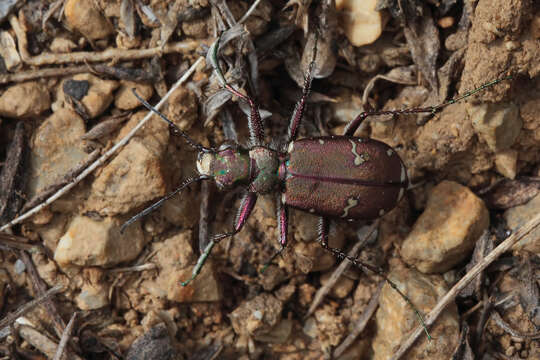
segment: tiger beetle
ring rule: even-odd
[[[212,236],[199,258],[189,279],[180,284],[185,287],[198,275],[215,245],[225,238],[231,237],[241,231],[252,211],[259,195],[276,193],[280,249],[267,264],[283,251],[288,243],[288,208],[292,207],[319,216],[319,241],[322,247],[340,259],[346,259],[359,268],[367,269],[381,276],[414,310],[427,335],[431,339],[420,313],[405,294],[379,269],[348,255],[341,250],[328,245],[330,219],[357,220],[372,220],[382,216],[394,208],[402,198],[409,185],[406,167],[394,149],[382,142],[367,138],[353,137],[355,132],[367,117],[377,115],[393,115],[427,113],[434,114],[441,109],[511,77],[502,78],[492,81],[447,102],[435,106],[397,110],[369,111],[361,113],[347,125],[342,136],[313,137],[297,140],[299,127],[304,114],[311,85],[316,52],[316,45],[305,79],[301,98],[297,103],[290,120],[286,140],[282,145],[275,146],[265,143],[264,127],[256,102],[248,95],[243,94],[228,84],[219,67],[217,56],[220,38],[209,49],[212,66],[224,88],[234,95],[248,103],[250,107],[249,126],[249,145],[245,147],[233,141],[225,142],[217,148],[206,147],[191,138],[173,123],[134,92],[144,106],[158,115],[192,147],[199,151],[196,166],[199,175],[185,180],[178,188],[130,219],[122,226],[122,230],[159,207],[166,201],[194,182],[212,179],[220,190],[241,186],[246,190],[234,221],[233,229],[229,232]]]

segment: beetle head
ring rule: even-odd
[[[216,151],[210,152],[200,152],[196,163],[198,172],[202,175],[212,176],[219,188],[231,187],[242,182],[248,182],[250,177],[250,163],[248,153],[242,149],[236,144],[232,142],[228,142],[221,145]]]

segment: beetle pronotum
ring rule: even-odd
[[[219,189],[227,189],[236,186],[244,186],[246,191],[243,196],[231,231],[212,236],[193,269],[191,278],[181,283],[184,287],[197,276],[213,248],[222,239],[235,235],[243,228],[255,205],[258,195],[276,193],[280,252],[288,245],[288,207],[293,207],[319,216],[319,241],[322,247],[341,259],[347,259],[358,267],[367,269],[380,275],[397,291],[414,310],[430,339],[429,334],[418,310],[388,277],[379,269],[349,256],[341,250],[328,246],[328,237],[330,218],[338,218],[348,220],[370,220],[380,217],[395,207],[409,185],[406,168],[394,149],[382,142],[353,136],[356,130],[367,117],[375,115],[393,115],[423,113],[434,113],[445,107],[510,77],[494,80],[445,103],[430,107],[406,109],[363,112],[347,125],[342,136],[315,137],[297,140],[298,132],[310,90],[316,50],[316,45],[305,79],[302,96],[296,105],[289,124],[286,141],[276,148],[264,142],[264,128],[257,104],[250,96],[244,95],[227,83],[220,69],[217,58],[219,38],[210,49],[213,68],[224,87],[233,94],[249,103],[251,113],[249,119],[249,146],[245,147],[233,142],[224,143],[217,148],[208,148],[195,141],[168,119],[136,94],[137,98],[150,110],[157,114],[192,147],[199,151],[196,166],[199,176],[187,179],[176,189],[126,222],[122,229],[154,210],[192,183],[204,180],[214,180]]]

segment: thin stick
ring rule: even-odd
[[[77,317],[77,312],[74,312],[63,333],[62,334],[60,341],[58,345],[57,350],[53,359],[54,360],[60,360],[62,357],[65,348],[71,335],[72,330],[75,323],[76,315]]]
[[[0,320],[0,329],[3,329],[4,327],[12,325],[18,318],[27,312],[51,298],[55,295],[59,293],[63,290],[63,285],[58,285],[53,287],[48,290],[41,296],[23,305],[13,312],[7,314],[4,318]]]
[[[493,311],[491,315],[491,317],[496,323],[499,327],[500,327],[507,333],[514,337],[522,339],[539,339],[540,337],[540,331],[539,331],[532,333],[521,333],[512,328],[509,324],[505,322],[497,311]]]
[[[26,325],[21,325],[17,328],[19,336],[25,340],[31,345],[40,351],[48,357],[46,358],[52,358],[56,352],[58,345],[47,336],[41,333],[36,329],[30,326]],[[72,360],[84,360],[76,354],[72,353],[69,359]]]
[[[485,257],[482,261],[475,265],[459,282],[455,284],[449,292],[443,297],[439,301],[430,313],[426,316],[425,321],[426,326],[431,326],[449,303],[453,301],[463,288],[468,284],[481,272],[500,256],[507,251],[516,243],[531,232],[540,225],[540,212],[535,217],[528,222],[505,240]],[[397,360],[401,358],[415,342],[424,329],[418,326],[405,341],[401,345],[397,351],[390,360]]]
[[[240,24],[247,20],[247,19],[254,11],[261,1],[262,0],[256,0],[248,10],[237,23],[241,23]]]
[[[307,313],[304,317],[305,318],[309,317],[315,310],[327,294],[332,288],[341,276],[352,264],[351,262],[346,259],[343,259],[339,266],[335,269],[325,285],[320,288],[315,295],[313,300]],[[379,224],[379,220],[376,220],[368,229],[368,231],[363,238],[359,240],[349,252],[348,255],[352,257],[356,257],[357,252],[362,248],[373,233],[377,228]]]
[[[123,139],[122,139],[98,159],[68,184],[54,194],[43,203],[37,206],[20,216],[6,224],[0,227],[0,231],[4,231],[19,223],[40,211],[47,206],[66,193],[87,176],[100,166],[117,151],[125,145],[135,134],[154,114],[151,110]],[[158,109],[164,104],[172,93],[182,84],[187,80],[199,65],[205,60],[201,56],[172,87],[162,99],[156,104],[155,108]]]
[[[115,48],[111,48],[100,52],[77,52],[57,54],[55,53],[43,53],[33,57],[28,53],[27,46],[28,43],[26,35],[19,22],[16,16],[13,15],[8,19],[16,35],[21,58],[25,64],[36,66],[54,64],[82,63],[87,62],[103,62],[113,60],[119,61],[140,59],[172,53],[182,53],[187,54],[195,50],[200,46],[200,42],[189,40],[152,48],[146,49],[142,49],[124,50]]]
[[[129,267],[125,267],[119,268],[110,269],[106,272],[113,274],[113,273],[134,272],[144,271],[149,270],[153,270],[158,268],[156,264],[152,263],[144,263],[146,264],[137,265]]]

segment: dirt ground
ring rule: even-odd
[[[4,0],[0,6],[0,359],[377,359],[540,359],[540,3],[533,0],[443,0],[439,1],[345,0],[236,1],[214,0]],[[287,130],[313,57],[313,81],[298,138],[343,135],[348,123],[364,111],[390,111],[368,117],[350,140],[353,148],[334,160],[345,167],[364,166],[372,197],[348,198],[343,215],[358,206],[380,215],[376,221],[331,221],[328,245],[339,249],[356,263],[335,256],[319,245],[319,211],[288,210],[288,245],[279,256],[278,204],[283,187],[260,196],[242,231],[217,243],[195,280],[183,287],[213,235],[231,231],[246,185],[220,192],[214,181],[195,181],[150,213],[122,228],[126,221],[197,175],[198,150],[232,142],[250,148],[249,104],[223,87],[224,81],[257,101],[264,126],[264,143],[286,157],[295,152],[286,139]],[[402,158],[401,178],[408,176],[410,185],[390,207],[383,203],[386,160],[374,161],[367,137],[388,144],[387,155]],[[131,90],[159,108],[180,131],[149,113]],[[343,188],[316,201],[319,208],[345,195]],[[420,318],[425,319],[431,339],[422,330]],[[313,159],[328,156],[313,150]],[[223,76],[211,69],[218,63]]]

